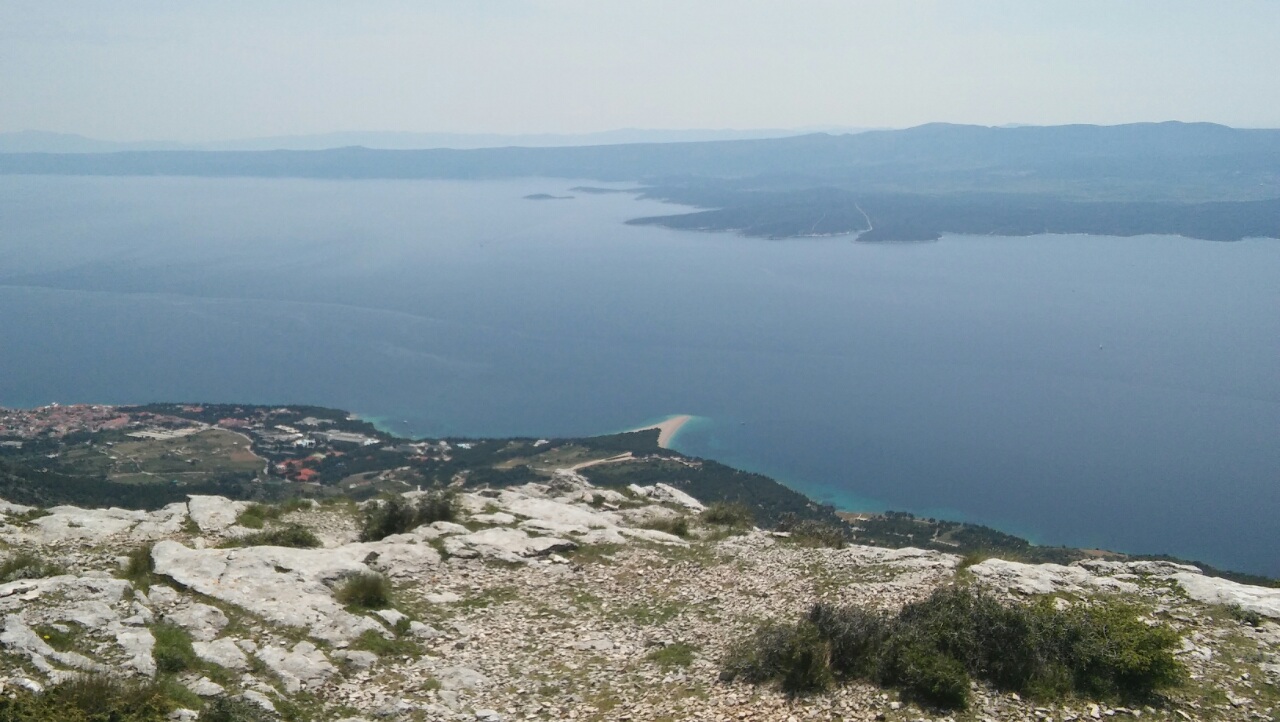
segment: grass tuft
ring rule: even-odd
[[[62,568],[33,553],[25,551],[20,551],[8,557],[0,565],[0,584],[25,579],[35,579],[56,576],[65,572]]]
[[[176,706],[160,684],[152,681],[129,681],[103,674],[88,674],[75,676],[38,694],[20,688],[8,691],[6,695],[0,697],[0,720],[19,722],[162,722]]]
[[[163,673],[175,673],[193,669],[199,665],[199,661],[194,651],[190,635],[185,629],[170,623],[158,623],[151,628],[155,641],[153,654],[158,670]]]
[[[651,651],[646,655],[646,659],[665,669],[676,667],[689,667],[693,662],[695,654],[698,648],[694,645],[683,642],[676,642]]]
[[[754,515],[751,509],[741,502],[714,502],[701,512],[700,517],[704,523],[740,529],[750,529],[754,524]]]
[[[297,524],[291,524],[286,526],[250,534],[226,540],[220,546],[224,548],[255,546],[271,546],[295,548],[319,548],[322,544],[321,540],[307,528]]]
[[[383,575],[370,572],[349,575],[335,588],[335,598],[342,603],[351,607],[370,610],[383,609],[391,606],[392,587],[389,581]]]

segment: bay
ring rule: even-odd
[[[187,400],[322,404],[354,410],[406,435],[565,436],[615,431],[678,412],[699,417],[677,439],[676,448],[775,476],[815,498],[849,508],[906,510],[985,523],[1047,543],[1171,553],[1241,570],[1280,575],[1280,246],[1265,240],[1223,244],[1169,237],[945,237],[937,243],[870,245],[839,238],[774,241],[623,225],[628,218],[673,210],[626,194],[581,196],[562,178],[472,182],[142,178],[4,177],[0,179],[0,405]],[[578,196],[571,200],[529,201],[533,193]]]

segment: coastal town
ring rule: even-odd
[[[339,460],[356,455],[365,459],[380,457],[376,466],[386,467],[387,456],[401,457],[405,466],[431,461],[449,461],[452,448],[446,441],[411,442],[387,436],[354,416],[310,408],[175,404],[140,406],[119,406],[88,404],[52,404],[30,409],[0,408],[0,455],[40,455],[54,463],[73,447],[95,445],[108,449],[132,442],[177,442],[184,439],[224,440],[233,435],[242,439],[242,462],[251,453],[256,483],[272,480],[318,486],[323,469],[347,465]],[[163,454],[179,457],[193,469],[205,470],[211,460],[198,455],[195,444],[173,444]],[[167,474],[180,482],[179,474],[199,473],[193,470]],[[118,455],[108,454],[108,460],[119,461]]]

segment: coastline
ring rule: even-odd
[[[683,414],[672,416],[658,423],[628,430],[632,432],[659,429],[657,444],[664,449],[668,449],[682,427],[694,418],[692,415]]]

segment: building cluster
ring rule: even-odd
[[[135,419],[111,406],[78,404],[70,405],[52,404],[32,409],[10,409],[0,407],[0,437],[14,440],[33,439],[44,436],[59,438],[76,432],[94,432],[127,428],[135,423]]]

